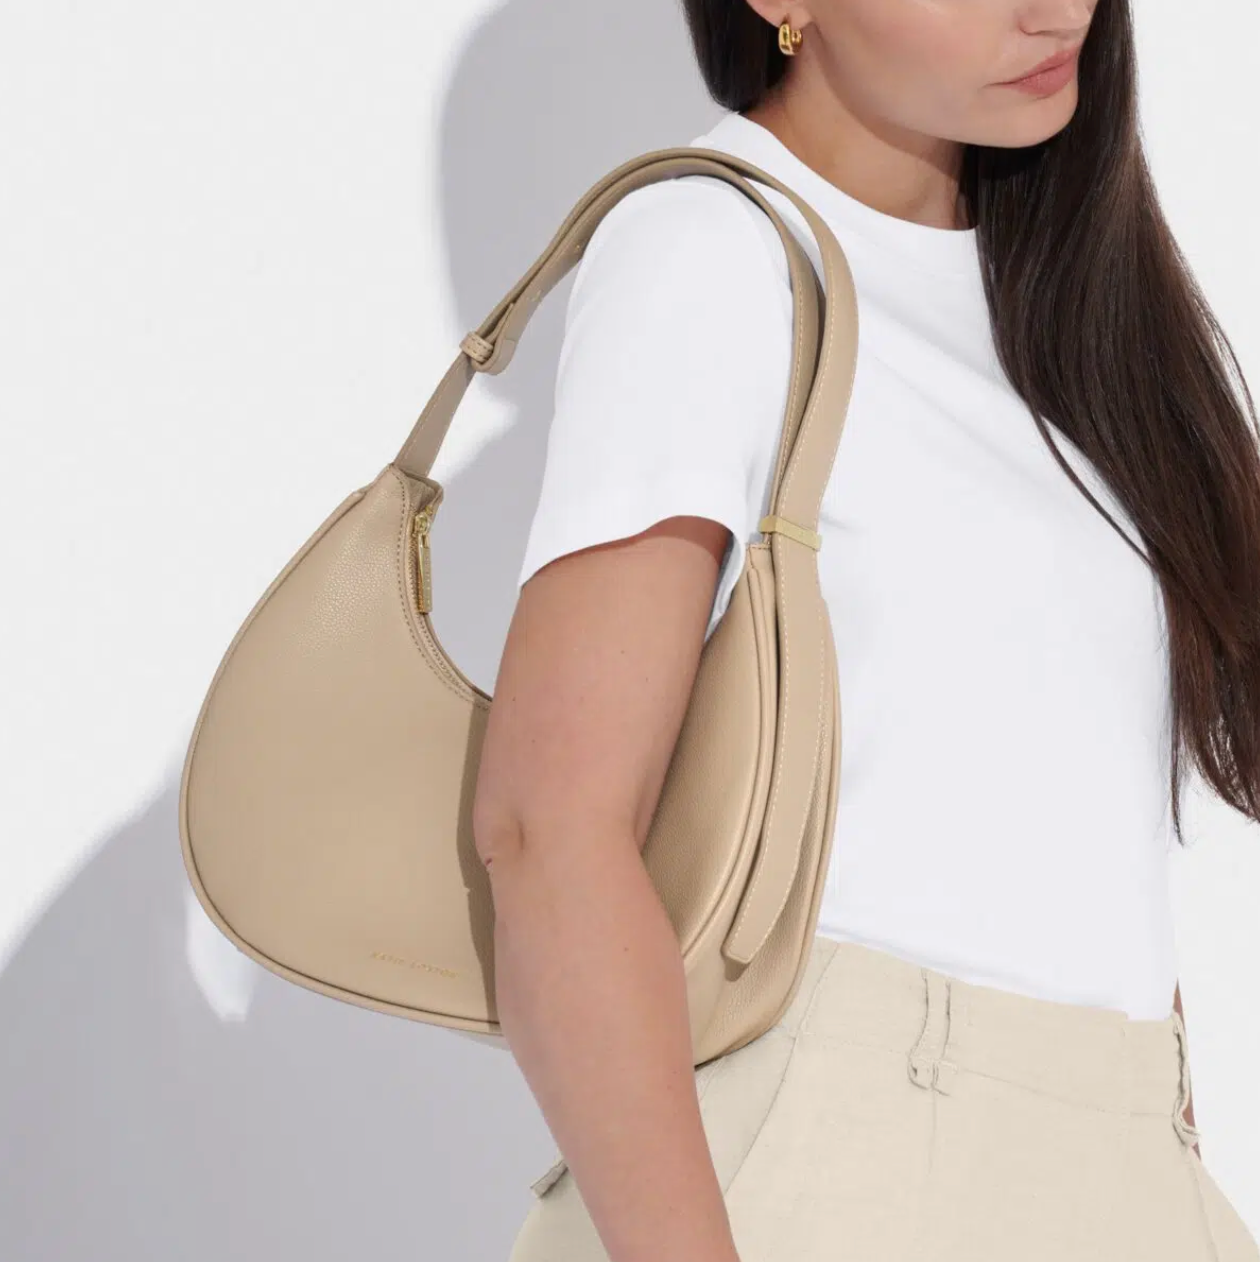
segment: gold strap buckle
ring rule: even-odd
[[[775,515],[765,515],[758,524],[758,530],[765,534],[780,533],[817,551],[821,548],[822,540],[821,535],[814,531],[805,528],[785,518]]]

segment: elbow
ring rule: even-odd
[[[595,807],[553,794],[544,808],[538,801],[524,802],[510,795],[485,793],[474,794],[472,829],[476,853],[487,873],[497,920],[503,913],[543,906],[550,916],[562,904],[587,905],[604,897],[608,891],[625,888],[627,862],[643,871],[640,848],[622,813],[610,811],[603,802]]]
[[[493,881],[497,864],[500,870],[523,850],[524,828],[519,814],[502,804],[479,795],[474,801],[472,816],[472,829],[475,849],[478,857]]]
[[[495,923],[518,922],[523,915],[527,923],[539,909],[553,907],[557,891],[548,886],[554,875],[553,866],[525,861],[537,852],[528,843],[528,830],[523,816],[503,807],[501,803],[492,808],[480,805],[476,808],[473,830],[476,853],[486,873]]]

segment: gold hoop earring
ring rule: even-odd
[[[785,19],[778,28],[778,43],[780,51],[786,56],[794,56],[802,40],[802,32],[791,27],[789,20]]]

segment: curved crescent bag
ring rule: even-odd
[[[262,595],[227,648],[202,705],[183,766],[179,808],[182,853],[196,896],[215,925],[243,952],[278,976],[336,1000],[450,1029],[507,1048],[495,1012],[492,889],[472,838],[471,809],[490,698],[460,671],[434,634],[430,531],[444,490],[428,473],[473,373],[504,370],[535,307],[578,260],[603,216],[628,192],[656,181],[699,174],[728,181],[770,217],[787,253],[794,307],[794,355],[769,505],[723,617],[704,646],[686,712],[642,856],[678,938],[685,971],[695,1065],[737,1049],[771,1027],[788,1008],[807,965],[831,850],[839,771],[839,700],[833,632],[817,574],[818,514],[849,403],[856,360],[857,304],[849,265],[828,225],[792,190],[751,163],[716,150],[688,146],[646,152],[613,169],[581,197],[540,256],[461,346],[395,458],[335,507]],[[777,190],[797,206],[821,247],[822,281],[798,240],[750,179]]]

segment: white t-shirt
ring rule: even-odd
[[[801,161],[767,129],[735,112],[689,143],[743,156],[794,189],[828,222],[848,257],[860,303],[858,361],[851,403],[821,510],[819,572],[837,644],[842,735],[836,833],[818,929],[978,983],[1053,1000],[1107,1006],[1150,1020],[1169,1015],[1177,972],[1169,886],[1168,673],[1163,606],[1155,577],[1061,470],[996,362],[973,231],[939,230],[883,214],[849,196]],[[792,332],[787,258],[770,220],[740,192],[714,177],[686,176],[635,189],[611,210],[593,234],[570,289],[541,491],[518,582],[563,553],[634,534],[671,515],[708,516],[732,530],[706,636],[721,618],[768,503],[769,481],[786,400]],[[1134,525],[1077,447],[1054,430],[1066,459],[1139,547]],[[764,192],[822,272],[814,237],[788,199],[762,184]]]

